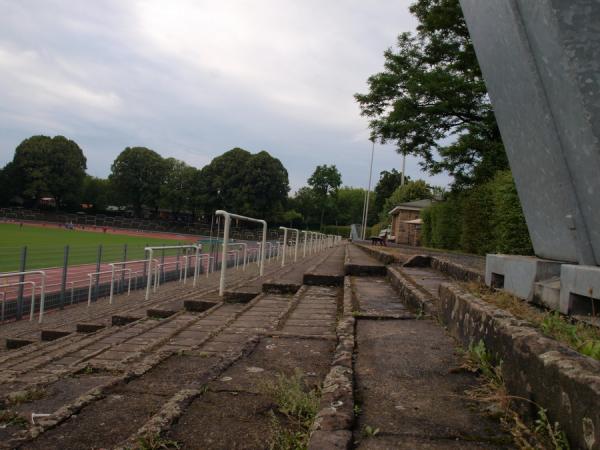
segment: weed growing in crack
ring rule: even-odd
[[[481,374],[486,382],[482,385],[466,391],[467,396],[473,400],[488,404],[487,412],[493,412],[493,416],[498,416],[504,428],[511,434],[514,443],[519,449],[535,450],[539,449],[570,450],[568,441],[558,422],[551,423],[544,408],[528,399],[509,395],[501,371],[501,364],[494,365],[492,357],[486,348],[484,342],[480,340],[477,344],[469,346],[469,350],[465,353],[466,361],[463,365],[464,369]],[[523,401],[534,404],[538,411],[538,417],[533,424],[525,423],[519,415],[513,408],[514,401]]]
[[[511,313],[521,319],[528,321],[546,335],[569,346],[584,355],[600,360],[600,330],[596,327],[580,322],[574,322],[557,312],[545,312],[508,293],[500,291],[495,291],[475,283],[463,283],[467,291],[492,304]]]
[[[423,304],[420,304],[415,316],[416,321],[417,320],[421,320],[424,318],[425,314],[424,308]]]
[[[143,436],[139,438],[137,443],[136,450],[151,450],[174,449],[180,449],[181,445],[177,441],[171,440],[161,436],[160,434],[154,434],[152,435]]]
[[[378,435],[380,431],[380,429],[368,425],[364,425],[362,433],[363,437],[374,437]]]
[[[16,406],[25,403],[31,402],[43,398],[46,394],[45,390],[38,388],[33,388],[28,390],[15,392],[9,395],[7,400],[7,404],[11,406]]]
[[[269,448],[272,450],[304,450],[307,448],[308,438],[309,437],[308,432],[300,430],[301,431],[294,431],[282,426],[281,422],[273,412],[271,412],[271,439],[269,443]]]
[[[269,444],[271,449],[301,450],[307,447],[310,429],[318,411],[320,392],[316,389],[307,390],[303,380],[303,373],[297,369],[294,374],[288,377],[283,374],[278,374],[275,380],[263,384],[263,392],[271,398],[277,406],[276,411],[271,411],[271,439]]]
[[[547,410],[543,408],[538,408],[538,417],[535,421],[535,432],[546,437],[551,442],[555,449],[562,449],[566,450],[570,448],[569,444],[564,433],[560,430],[560,426],[558,422],[551,423],[547,415]]]
[[[27,420],[18,414],[12,411],[8,410],[0,410],[0,425],[5,426],[10,425],[22,427],[26,427],[28,424]]]
[[[95,373],[96,371],[92,366],[86,365],[80,372],[81,374],[88,375]]]

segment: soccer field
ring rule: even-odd
[[[127,260],[144,258],[144,246],[149,245],[175,245],[179,242],[186,244],[180,239],[158,238],[148,237],[77,230],[67,230],[62,228],[25,225],[21,228],[18,224],[0,224],[0,272],[13,271],[18,270],[21,251],[22,246],[27,246],[27,269],[44,268],[62,266],[64,258],[64,247],[69,244],[69,265],[97,262],[98,246],[102,243],[102,261],[107,262],[122,260],[125,245],[127,243]]]

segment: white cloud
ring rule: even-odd
[[[413,0],[393,2],[386,0],[341,0],[322,2],[315,0],[229,0],[225,2],[202,0],[179,0],[175,3],[158,0],[81,2],[74,0],[0,0],[0,133],[0,162],[9,161],[18,142],[33,134],[64,134],[78,142],[88,157],[88,170],[95,175],[106,176],[115,157],[126,146],[143,145],[200,167],[235,145],[254,151],[265,149],[282,160],[289,172],[292,186],[298,189],[318,163],[338,164],[346,185],[364,185],[369,150],[367,120],[361,118],[352,94],[366,90],[366,78],[382,67],[384,49],[394,44],[396,35],[415,26],[407,7]],[[388,147],[379,151],[375,168],[398,167],[399,157]],[[417,166],[408,165],[415,175]]]

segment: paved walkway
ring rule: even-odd
[[[479,381],[473,374],[458,370],[462,362],[456,351],[456,343],[436,321],[429,319],[417,320],[418,315],[410,314],[388,282],[383,278],[354,279],[350,280],[360,310],[379,316],[402,313],[400,320],[365,320],[358,316],[356,328],[355,372],[357,399],[360,406],[360,413],[354,429],[354,440],[358,449],[443,449],[506,448],[510,440],[499,429],[497,422],[486,417],[465,395],[465,391],[478,385]],[[375,434],[367,430],[378,430]]]

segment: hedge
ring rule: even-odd
[[[422,212],[421,216],[423,220],[422,233],[423,246],[463,251],[468,253],[483,254],[494,252],[512,254],[533,254],[530,238],[512,176],[509,171],[502,171],[487,183],[468,190],[450,194],[445,201],[436,203]]]

